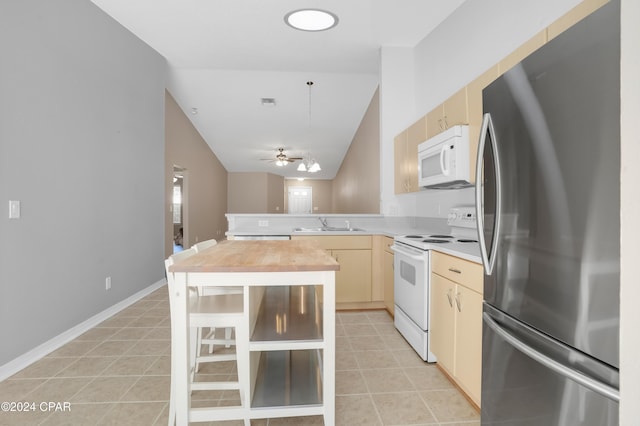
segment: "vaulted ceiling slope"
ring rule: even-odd
[[[264,171],[289,177],[302,176],[327,179],[334,177],[379,83],[380,46],[414,46],[459,6],[465,0],[268,0],[91,0],[98,6],[166,58],[169,64],[168,89],[229,172]],[[331,30],[318,32],[297,31],[285,24],[284,17],[288,12],[306,7],[328,10],[338,16],[339,24]],[[309,153],[321,164],[323,170],[313,175],[296,171],[297,162],[281,168],[263,159],[275,157],[280,146],[289,157],[307,157]],[[275,98],[275,106],[262,106],[261,98]],[[310,90],[307,81],[315,82]]]

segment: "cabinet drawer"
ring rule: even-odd
[[[481,294],[483,293],[483,270],[481,265],[476,263],[445,254],[434,251],[431,251],[431,264],[432,272],[440,275],[450,280],[460,284],[468,288]]]

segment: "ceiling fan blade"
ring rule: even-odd
[[[303,160],[303,158],[301,157],[287,157],[287,156],[284,152],[284,148],[278,148],[278,152],[275,157],[269,158],[265,158],[259,159],[263,161],[276,162],[280,161],[284,162],[291,163],[298,160]]]

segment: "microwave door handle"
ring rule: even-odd
[[[476,204],[476,223],[482,262],[487,275],[491,275],[493,271],[497,257],[496,253],[501,219],[501,179],[495,130],[493,124],[490,113],[484,113],[477,153],[475,190]],[[486,241],[484,237],[483,187],[482,183],[483,157],[486,140],[488,134],[491,136],[489,141],[494,157],[494,167],[496,191],[495,219],[494,224],[492,242],[490,251],[487,250]]]
[[[443,175],[448,176],[450,173],[450,169],[446,167],[448,162],[447,162],[445,157],[447,154],[448,145],[444,144],[441,150],[440,155],[440,164],[442,172]]]

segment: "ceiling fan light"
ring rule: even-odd
[[[286,165],[287,163],[286,161],[278,160],[276,161],[276,165],[281,167]]]
[[[298,171],[306,172],[307,170],[306,166],[305,166],[304,162],[301,162],[297,168],[297,172]]]

